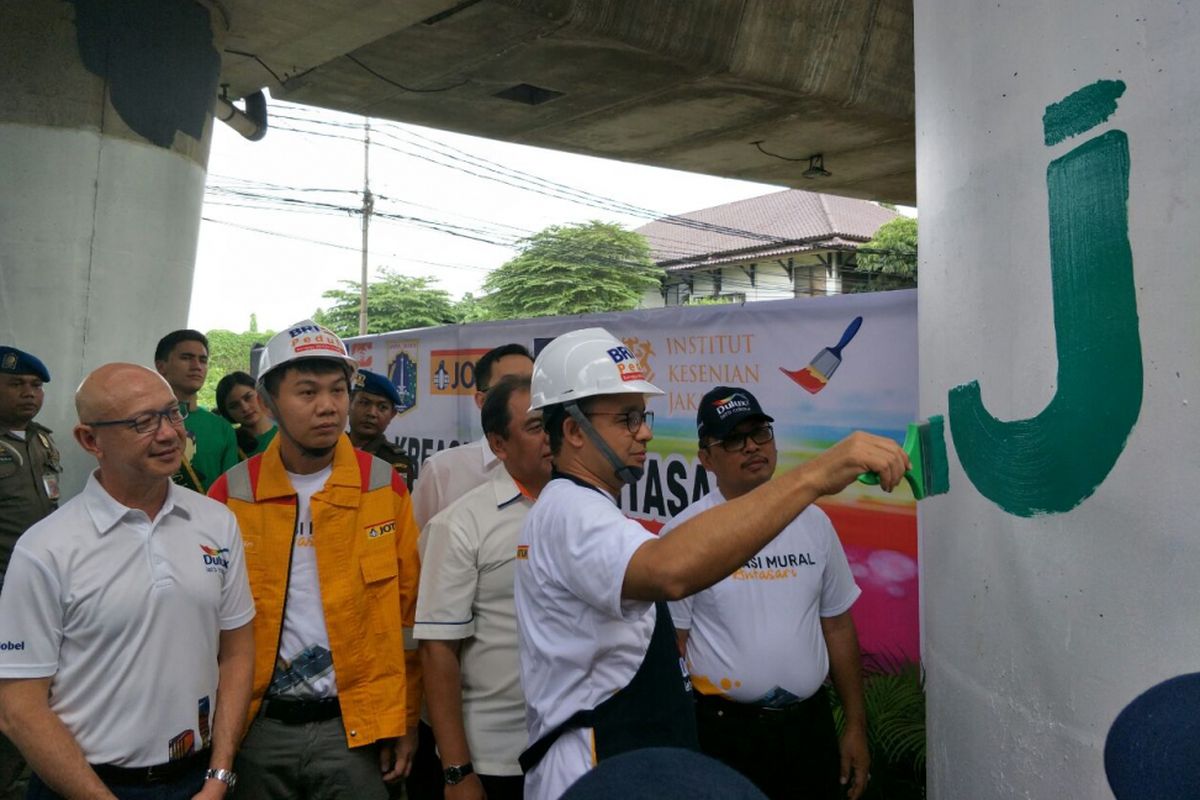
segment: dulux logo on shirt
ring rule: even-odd
[[[203,560],[206,571],[223,573],[228,569],[229,563],[227,557],[229,553],[229,548],[216,548],[200,545],[200,547],[203,552]]]

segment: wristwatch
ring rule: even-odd
[[[233,771],[222,769],[210,769],[205,770],[205,780],[214,779],[222,782],[226,784],[229,790],[233,790],[237,782],[237,776]]]
[[[459,765],[450,765],[445,768],[444,773],[444,780],[447,785],[456,785],[463,781],[466,777],[474,772],[472,764],[469,762]]]

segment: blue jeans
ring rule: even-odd
[[[206,764],[200,762],[195,769],[173,781],[143,785],[106,784],[111,792],[120,800],[190,800],[202,787],[205,781]],[[50,788],[34,774],[30,779],[26,800],[65,800]]]

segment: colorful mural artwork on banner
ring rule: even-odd
[[[696,415],[699,398],[717,384],[750,388],[774,418],[781,472],[811,457],[859,428],[903,440],[907,424],[917,417],[916,292],[908,291],[729,306],[676,308],[512,322],[440,327],[354,340],[353,352],[381,372],[394,372],[391,361],[399,351],[419,367],[413,408],[393,422],[388,434],[419,463],[434,452],[480,436],[470,362],[491,347],[515,341],[533,350],[568,330],[599,325],[620,337],[664,395],[649,402],[657,418],[644,477],[624,492],[620,502],[627,513],[655,531],[710,489],[709,478],[697,461]],[[858,483],[821,504],[837,528],[863,594],[853,609],[863,650],[898,660],[919,659],[916,510],[907,484],[891,495]],[[818,394],[804,388],[787,374],[815,352],[814,364],[826,380]],[[831,367],[830,348],[860,316],[856,336],[837,352],[836,375]]]

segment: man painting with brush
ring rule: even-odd
[[[840,491],[861,472],[877,472],[882,489],[890,491],[914,465],[895,441],[857,432],[814,458],[745,494],[694,516],[659,538],[622,514],[617,502],[623,487],[641,476],[654,421],[645,399],[664,393],[647,380],[641,363],[622,342],[600,327],[567,332],[549,343],[536,358],[532,380],[531,409],[542,411],[556,471],[528,514],[517,544],[515,590],[522,675],[531,745],[519,759],[526,772],[525,795],[530,800],[556,798],[599,762],[645,747],[697,747],[692,693],[676,644],[667,600],[679,600],[717,583],[746,564],[818,498]]]

